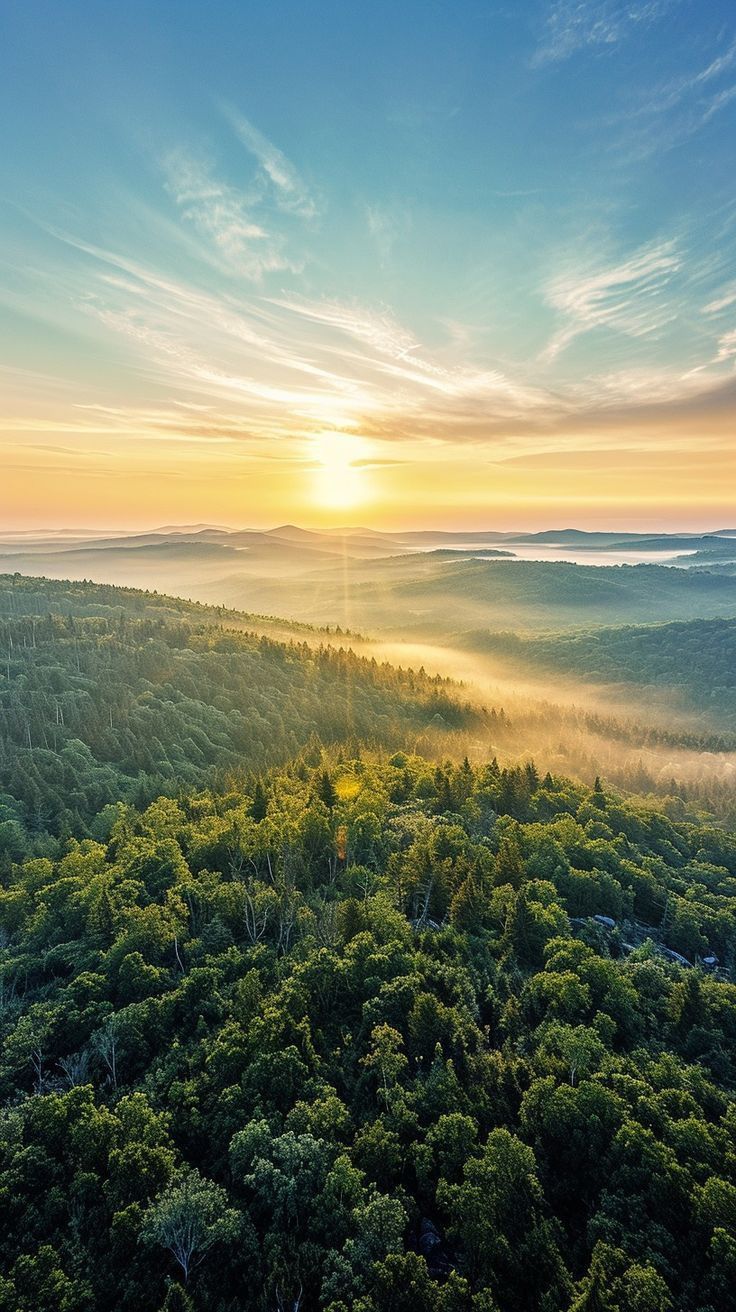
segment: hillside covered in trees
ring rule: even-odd
[[[0,853],[48,852],[58,836],[88,834],[100,809],[121,799],[143,805],[157,796],[210,785],[225,788],[236,778],[247,784],[249,774],[285,761],[309,741],[417,750],[428,756],[469,754],[472,760],[533,755],[543,768],[592,782],[597,773],[630,792],[680,795],[727,820],[736,816],[733,781],[736,764],[736,730],[727,713],[732,678],[733,621],[706,621],[524,638],[511,634],[473,633],[466,640],[467,685],[424,674],[419,662],[442,650],[375,644],[363,636],[334,626],[318,631],[309,625],[115,586],[14,576],[0,577]],[[601,679],[613,681],[618,662],[620,688],[634,690],[628,701],[573,702],[558,698],[557,673],[596,691]],[[475,655],[482,656],[500,677],[473,684]],[[660,677],[654,690],[626,681],[629,677]],[[703,709],[698,714],[687,689],[699,687]],[[446,675],[456,667],[453,653],[437,667]],[[518,690],[536,670],[537,689]]]
[[[736,1265],[735,1052],[736,838],[670,804],[666,813],[523,768],[438,766],[400,752],[388,759],[301,756],[254,787],[117,809],[96,841],[69,839],[57,860],[34,858],[5,867],[0,898],[2,997],[0,1149],[0,1308],[5,1312],[148,1312],[284,1310],[343,1312],[719,1312],[732,1307]]]
[[[285,761],[315,735],[324,743],[354,741],[387,747],[448,742],[453,731],[482,728],[484,713],[469,706],[449,681],[395,670],[341,648],[334,634],[321,638],[302,626],[235,614],[151,594],[88,583],[59,583],[7,576],[0,583],[0,851],[22,849],[26,834],[80,832],[105,805],[123,799],[147,802],[158,795]],[[284,636],[293,629],[288,643],[268,636],[272,631]]]
[[[511,658],[522,666],[532,665],[548,673],[558,672],[600,684],[618,683],[679,693],[683,704],[711,713],[721,725],[736,726],[736,618],[695,619],[656,625],[632,625],[581,630],[538,636],[486,632],[470,636],[467,641],[473,648]]]

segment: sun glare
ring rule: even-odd
[[[353,506],[365,500],[367,495],[365,467],[361,462],[365,459],[366,445],[362,438],[349,433],[334,431],[326,431],[316,435],[313,441],[313,449],[317,462],[315,496],[320,505],[336,509]]]

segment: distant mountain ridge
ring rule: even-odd
[[[166,525],[147,530],[117,530],[99,531],[83,529],[17,530],[0,533],[0,554],[69,548],[77,544],[91,549],[151,545],[173,540],[178,546],[190,542],[212,542],[235,547],[288,543],[333,554],[346,552],[361,557],[405,552],[418,552],[437,547],[468,549],[474,546],[503,544],[512,550],[514,546],[568,546],[591,551],[635,549],[656,552],[720,547],[724,541],[736,537],[736,529],[690,532],[652,532],[609,530],[591,531],[572,527],[529,532],[524,531],[420,529],[387,531],[358,526],[309,529],[289,522],[267,529],[237,528],[200,523],[192,525]]]

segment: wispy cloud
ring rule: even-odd
[[[732,40],[724,51],[714,57],[703,69],[684,81],[682,88],[686,90],[701,86],[717,78],[723,73],[733,67],[736,57],[736,40]]]
[[[591,266],[581,271],[581,256],[577,255],[568,270],[553,277],[546,286],[545,295],[548,304],[561,315],[562,321],[543,352],[543,361],[551,362],[577,337],[595,328],[604,328],[633,337],[642,337],[660,330],[674,315],[664,293],[669,282],[681,267],[681,258],[673,241],[663,241],[640,249],[628,258],[613,264]]]
[[[185,219],[194,224],[198,231],[211,241],[233,270],[254,281],[260,281],[265,274],[276,271],[293,270],[298,266],[284,254],[284,241],[280,235],[267,229],[255,216],[258,198],[239,191],[214,177],[207,165],[184,152],[178,151],[169,155],[164,162],[167,187]]]
[[[381,263],[385,264],[393,257],[395,247],[399,241],[410,233],[412,226],[411,214],[407,206],[403,205],[375,203],[365,206],[366,224],[370,236],[377,250]]]
[[[318,204],[309,189],[287,157],[250,122],[230,106],[221,106],[222,112],[238,138],[256,162],[245,185],[236,186],[219,175],[211,161],[184,148],[171,150],[162,161],[166,189],[173,198],[182,217],[208,241],[219,259],[229,270],[254,282],[260,282],[266,275],[277,272],[298,272],[304,262],[290,253],[294,232],[293,220],[308,221],[318,214]]]
[[[554,0],[548,7],[540,40],[531,62],[534,68],[563,61],[583,50],[616,46],[634,31],[649,25],[661,17],[677,0],[607,0]]]
[[[736,358],[736,328],[722,335],[719,340],[718,347],[717,361],[720,362],[730,360]]]
[[[728,105],[736,98],[736,83],[722,90],[715,95],[704,110],[702,118],[703,123],[707,122]]]
[[[676,78],[654,85],[645,96],[639,106],[635,106],[629,111],[633,114],[651,113],[668,113],[693,93],[698,93],[733,67],[736,60],[736,40],[733,40],[705,65]]]
[[[489,357],[482,334],[449,320],[443,340],[430,345],[423,334],[404,323],[391,306],[286,292],[276,297],[257,293],[238,279],[221,290],[204,290],[188,277],[170,275],[158,266],[57,233],[79,258],[65,267],[66,318],[73,324],[75,313],[109,336],[111,349],[128,381],[115,396],[77,392],[63,427],[43,421],[38,433],[73,432],[88,440],[105,432],[118,443],[148,437],[153,442],[188,444],[194,452],[214,445],[223,455],[247,443],[248,459],[298,459],[315,435],[325,431],[352,432],[375,444],[367,459],[402,442],[407,453],[429,452],[433,458],[486,443],[494,452],[559,447],[566,432],[603,433],[628,412],[695,399],[722,385],[732,357],[732,340],[702,315],[703,352],[693,367],[643,358],[641,351],[604,352],[587,377],[561,359],[565,347],[578,335],[603,326],[630,339],[654,338],[679,306],[680,286],[669,286],[684,271],[685,257],[671,240],[652,244],[617,259],[570,260],[545,287],[546,300],[561,319],[544,354],[550,369],[540,380],[538,363]]]
[[[272,303],[334,331],[340,336],[354,338],[371,352],[361,360],[371,371],[412,386],[416,401],[427,406],[426,391],[455,400],[492,402],[507,414],[509,404],[515,413],[544,405],[547,401],[544,392],[519,379],[512,379],[501,369],[474,365],[449,363],[432,358],[417,338],[398,322],[390,310],[374,311],[357,305],[293,298]],[[348,359],[357,357],[338,345],[331,347],[333,353]],[[402,405],[412,407],[405,392],[401,397]]]
[[[325,300],[313,301],[293,296],[289,298],[273,298],[272,303],[310,320],[338,330],[363,342],[381,353],[401,360],[420,346],[418,340],[398,322],[390,310],[386,308],[376,311],[354,304]]]
[[[715,315],[730,307],[736,303],[736,279],[721,288],[715,297],[702,307],[702,313],[708,315]]]
[[[263,173],[273,187],[276,199],[281,208],[306,219],[314,218],[319,209],[317,201],[295,167],[281,150],[270,141],[245,117],[230,106],[222,105],[222,111],[239,139],[258,162]]]
[[[707,62],[676,77],[653,83],[643,94],[629,99],[625,109],[611,117],[608,122],[624,126],[625,132],[621,148],[630,159],[641,160],[658,150],[667,149],[694,135],[736,98],[736,84],[722,85],[724,79],[736,65],[736,39],[731,38]]]

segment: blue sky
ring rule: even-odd
[[[736,349],[736,13],[732,3],[679,0],[556,0],[530,4],[350,3],[38,3],[6,4],[0,17],[2,151],[0,157],[0,345],[6,396],[2,434],[16,520],[31,523],[51,513],[38,482],[64,486],[71,517],[80,520],[92,490],[106,519],[134,522],[139,488],[155,477],[170,511],[216,513],[252,521],[255,506],[338,514],[341,497],[325,494],[325,466],[378,521],[399,522],[413,487],[424,519],[552,518],[562,499],[585,514],[712,523],[725,510],[733,467],[733,408]],[[104,497],[111,474],[127,482],[129,502]]]

